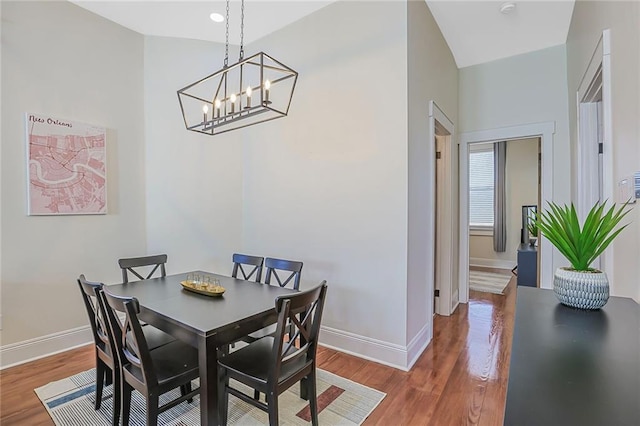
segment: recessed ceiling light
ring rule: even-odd
[[[503,3],[500,7],[500,12],[504,14],[508,14],[512,12],[516,7],[516,4],[512,2],[505,2],[507,3]]]
[[[218,13],[211,13],[210,15],[210,19],[215,22],[218,23],[223,22],[224,20],[224,16]]]

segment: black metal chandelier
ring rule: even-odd
[[[241,3],[241,30],[239,62],[228,66],[229,40],[229,0],[227,0],[226,13],[226,39],[224,65],[222,69],[181,89],[177,92],[186,129],[210,135],[214,135],[287,116],[298,76],[295,71],[263,52],[244,58],[243,38],[244,34],[244,0]]]

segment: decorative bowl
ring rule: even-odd
[[[186,281],[181,281],[181,284],[185,290],[191,291],[196,293],[214,297],[223,295],[226,289],[222,286],[216,285],[211,284],[203,286],[197,286],[190,282]]]

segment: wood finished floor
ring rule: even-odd
[[[502,425],[505,406],[515,307],[515,278],[511,279],[504,296],[471,291],[469,305],[460,305],[454,315],[447,317],[436,317],[434,324],[434,339],[409,373],[325,348],[318,349],[319,367],[352,380],[386,392],[387,396],[364,424],[371,425]],[[94,364],[93,347],[87,346],[8,369],[0,371],[0,422],[3,426],[16,425],[54,425],[33,390],[37,387],[91,368]]]

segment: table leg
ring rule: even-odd
[[[200,376],[200,397],[201,425],[207,426],[220,425],[220,420],[218,414],[218,377],[217,354],[216,348],[212,337],[207,338],[200,336],[198,343],[199,368]]]

